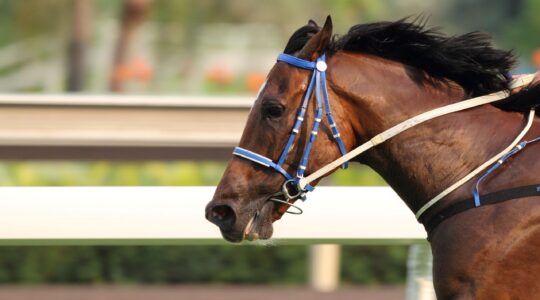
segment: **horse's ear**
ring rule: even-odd
[[[307,26],[316,27],[316,28],[320,27],[318,25],[314,20],[310,19],[308,22]]]
[[[332,21],[330,15],[326,19],[325,23],[322,29],[311,38],[301,50],[298,56],[301,58],[312,61],[318,58],[323,52],[327,47],[330,42],[332,36],[333,26]]]

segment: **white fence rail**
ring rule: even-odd
[[[72,240],[102,243],[121,243],[131,240],[139,244],[154,243],[158,240],[181,243],[196,243],[199,239],[221,241],[218,228],[204,219],[204,208],[212,196],[215,187],[10,187],[0,188],[0,244],[14,244],[32,241],[36,243],[68,243]],[[413,215],[393,191],[386,187],[319,187],[302,206],[306,212],[301,216],[286,215],[282,220],[275,223],[275,239],[279,241],[303,241],[310,240],[314,242],[348,240],[352,242],[362,243],[379,240],[407,241],[425,239],[425,233],[421,225],[416,222]]]

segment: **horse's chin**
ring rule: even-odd
[[[253,241],[261,239],[270,239],[273,233],[272,216],[274,208],[273,202],[267,201],[263,206],[261,210],[254,215],[248,222],[244,230],[243,238],[247,240]]]

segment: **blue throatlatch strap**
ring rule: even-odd
[[[309,83],[308,87],[303,99],[302,105],[298,113],[291,132],[286,144],[277,162],[274,164],[273,160],[261,155],[240,147],[234,149],[233,154],[244,158],[254,162],[274,169],[284,176],[288,180],[294,178],[284,170],[283,165],[287,156],[290,151],[299,132],[300,128],[303,123],[309,103],[315,88],[316,109],[317,109],[311,131],[310,136],[297,171],[296,180],[299,181],[303,176],[309,160],[309,156],[312,146],[315,141],[322,118],[323,110],[322,99],[324,99],[324,104],[329,124],[334,138],[342,156],[347,153],[331,111],[326,83],[326,70],[327,66],[325,61],[326,57],[324,54],[318,58],[316,62],[307,61],[287,54],[281,54],[277,58],[278,62],[284,62],[296,67],[313,71]],[[314,190],[312,186],[308,184],[305,188],[308,191]],[[347,162],[342,165],[342,168],[348,168]]]
[[[495,163],[477,180],[474,191],[474,199],[475,207],[481,206],[481,203],[479,191],[479,186],[483,180],[497,169],[508,159],[525,148],[528,144],[540,141],[540,137],[527,141],[524,141],[514,147],[514,148],[504,155]]]

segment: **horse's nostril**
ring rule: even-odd
[[[224,230],[229,230],[234,225],[236,217],[234,211],[230,206],[226,205],[217,205],[212,207],[210,213],[210,221],[217,225]]]

